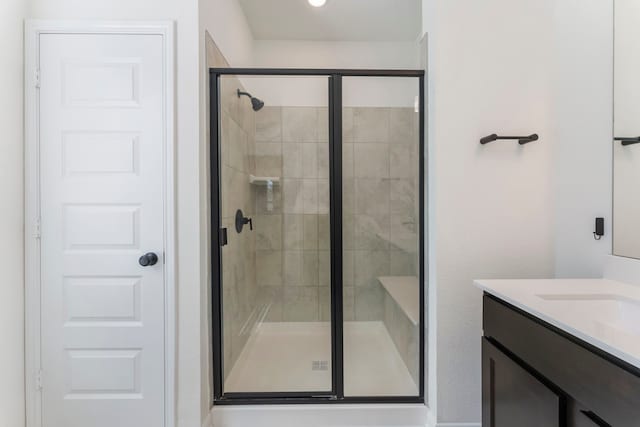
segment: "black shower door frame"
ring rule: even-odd
[[[357,403],[424,403],[425,381],[425,210],[425,167],[425,75],[424,70],[339,69],[209,68],[210,138],[211,235],[212,299],[213,405]],[[226,236],[222,229],[220,212],[221,178],[220,172],[221,126],[220,78],[225,75],[252,76],[328,77],[329,142],[330,228],[331,294],[332,391],[284,392],[223,392],[223,344],[222,255],[221,246],[226,243]],[[417,78],[419,82],[419,264],[420,323],[419,328],[419,394],[415,396],[344,396],[343,351],[343,307],[342,186],[342,77],[396,77]]]

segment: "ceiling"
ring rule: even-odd
[[[318,8],[312,7],[307,0],[239,0],[256,40],[376,41],[415,41],[421,33],[421,0],[327,0],[325,6]]]

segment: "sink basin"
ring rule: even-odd
[[[537,296],[542,299],[558,305],[564,310],[569,310],[574,314],[588,318],[592,318],[594,322],[600,326],[606,326],[632,333],[640,336],[640,301],[614,294],[542,294]]]

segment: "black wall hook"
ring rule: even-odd
[[[538,134],[533,134],[526,136],[500,136],[496,134],[492,134],[487,136],[480,139],[480,143],[484,145],[485,144],[498,140],[517,140],[520,145],[522,145],[538,140],[539,138]]]
[[[617,141],[621,141],[621,145],[625,146],[640,143],[640,137],[615,137],[614,140]]]

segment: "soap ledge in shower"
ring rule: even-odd
[[[270,182],[274,185],[279,185],[280,181],[280,177],[268,177],[249,175],[250,184],[262,186],[266,186]]]

